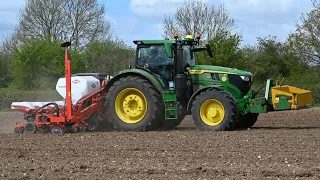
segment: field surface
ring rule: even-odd
[[[50,134],[20,135],[13,134],[13,124],[23,117],[20,113],[10,112],[0,112],[0,179],[121,179],[320,179],[320,109],[306,109],[306,110],[271,113],[259,116],[259,120],[253,128],[245,131],[223,132],[201,132],[197,130],[190,117],[186,117],[178,130],[162,132],[132,133],[113,132],[66,134],[62,136],[54,136]]]

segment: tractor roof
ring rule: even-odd
[[[167,43],[171,44],[175,43],[175,40],[134,40],[134,42],[133,40],[134,44],[165,44]]]
[[[172,44],[176,43],[176,39],[175,41],[176,38],[178,42],[179,40],[180,42],[184,41],[188,41],[192,42],[195,41],[195,40],[192,35],[188,35],[183,39],[178,39],[178,35],[179,34],[174,34],[174,37],[175,39],[173,39],[169,40],[171,39],[159,40],[133,40],[134,44],[153,44],[151,45],[158,44]],[[197,39],[199,40],[200,39],[200,35],[197,35]]]

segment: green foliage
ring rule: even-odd
[[[4,110],[10,109],[11,104],[12,102],[31,101],[52,101],[63,100],[63,99],[55,90],[45,91],[39,91],[41,90],[33,91],[24,91],[11,89],[5,88],[7,89],[1,88],[0,89],[0,95],[1,99],[0,104],[0,110]]]
[[[305,69],[304,73],[298,74],[295,78],[285,79],[283,84],[287,84],[301,88],[306,89],[312,92],[313,94],[314,103],[320,103],[320,79],[316,77],[320,77],[320,68],[318,67],[309,67]]]
[[[110,37],[110,22],[106,21],[105,16],[106,9],[103,3],[99,3],[98,0],[47,0],[43,1],[35,0],[28,0],[19,15],[19,20],[18,25],[15,30],[13,38],[16,38],[20,44],[32,38],[41,39],[50,39],[56,41],[63,41],[67,40],[72,41],[73,45],[71,49],[79,51],[83,50],[83,47],[92,41],[108,38]]]
[[[0,52],[0,88],[4,88],[8,87],[10,82],[12,79],[10,68],[10,56],[7,54],[3,52]]]
[[[299,62],[297,55],[293,52],[290,49],[285,43],[280,42],[274,37],[268,37],[264,38],[258,38],[258,43],[254,46],[246,46],[243,50],[244,55],[242,61],[236,67],[247,70],[253,73],[254,75],[255,82],[259,83],[263,83],[269,78],[276,79],[280,79],[290,77],[295,77],[296,75],[304,72],[305,65]]]
[[[85,72],[90,72],[107,73],[111,75],[117,75],[120,70],[127,69],[129,65],[133,65],[134,51],[132,48],[127,47],[123,41],[115,40],[109,40],[107,41],[95,41],[88,45],[86,50],[83,54],[83,58],[86,65]]]
[[[220,34],[209,40],[208,39],[208,44],[209,44],[213,52],[213,56],[211,59],[208,55],[207,52],[201,52],[197,58],[197,60],[199,64],[213,65],[221,66],[232,67],[237,65],[239,60],[242,59],[242,52],[240,48],[239,47],[241,41],[241,37],[237,34],[233,35],[227,32]]]
[[[320,27],[319,29],[320,23],[319,19],[320,15],[320,1],[318,0],[312,0],[313,7],[312,8],[310,12],[301,16],[301,24],[297,24],[296,27],[297,27],[295,33],[290,34],[288,40],[292,49],[299,55],[300,60],[313,66],[320,66]]]
[[[58,78],[64,75],[64,49],[61,47],[59,42],[54,42],[46,40],[41,40],[33,39],[18,48],[15,48],[13,55],[13,67],[14,87],[21,89],[43,89],[55,87],[55,83]],[[73,65],[73,71],[76,72],[83,70],[83,64],[79,56],[76,52],[71,52],[71,56]]]

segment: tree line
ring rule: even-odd
[[[73,72],[101,72],[115,75],[121,70],[127,68],[133,61],[135,52],[133,48],[126,45],[123,40],[111,36],[112,26],[104,18],[107,12],[107,8],[96,0],[50,0],[44,1],[28,0],[25,8],[21,10],[18,25],[13,34],[2,42],[0,53],[0,88],[33,89],[40,89],[53,88],[57,79],[64,75],[63,50],[59,45],[66,40],[72,41],[73,45],[70,52],[73,65]],[[320,72],[320,28],[319,18],[320,14],[320,0],[311,0],[313,5],[311,11],[301,15],[301,21],[296,24],[296,30],[287,36],[284,42],[271,35],[266,37],[257,37],[257,43],[252,45],[242,45],[242,33],[237,31],[237,21],[230,16],[225,5],[215,6],[202,1],[186,0],[176,10],[174,15],[164,15],[163,20],[163,38],[172,38],[174,33],[178,33],[182,36],[188,34],[194,35],[201,33],[204,43],[208,43],[214,51],[212,59],[205,53],[198,54],[197,59],[199,64],[205,64],[223,66],[246,70],[254,73],[254,82],[257,87],[264,83],[268,78],[279,79],[285,78],[285,83],[312,90],[316,96],[318,102],[319,81],[316,77]]]

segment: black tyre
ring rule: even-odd
[[[213,89],[209,89],[202,92],[197,96],[192,105],[192,116],[195,123],[199,130],[206,131],[221,131],[234,130],[234,128],[238,118],[238,108],[236,103],[234,99],[230,94],[226,92]]]
[[[37,127],[35,123],[33,122],[30,122],[26,123],[25,129],[25,133],[28,134],[32,134],[36,133]]]
[[[161,96],[155,88],[148,81],[143,78],[136,76],[127,76],[129,77],[124,77],[115,82],[110,88],[107,95],[106,100],[106,105],[107,115],[109,120],[113,125],[114,129],[121,131],[141,131],[158,130],[160,123],[163,119],[164,113],[164,108]]]
[[[235,129],[236,128],[238,130],[246,129],[250,128],[257,122],[259,114],[257,113],[251,113],[247,114],[241,117],[236,125]]]
[[[99,121],[100,121],[97,116],[98,115],[94,114],[90,116],[85,120],[88,125],[86,130],[92,132],[97,131],[99,128]]]
[[[55,135],[62,135],[64,133],[62,128],[61,128],[58,126],[54,126],[51,130],[52,134]]]
[[[22,130],[20,127],[16,127],[15,129],[14,127],[14,133],[21,134],[22,134],[23,131]]]

